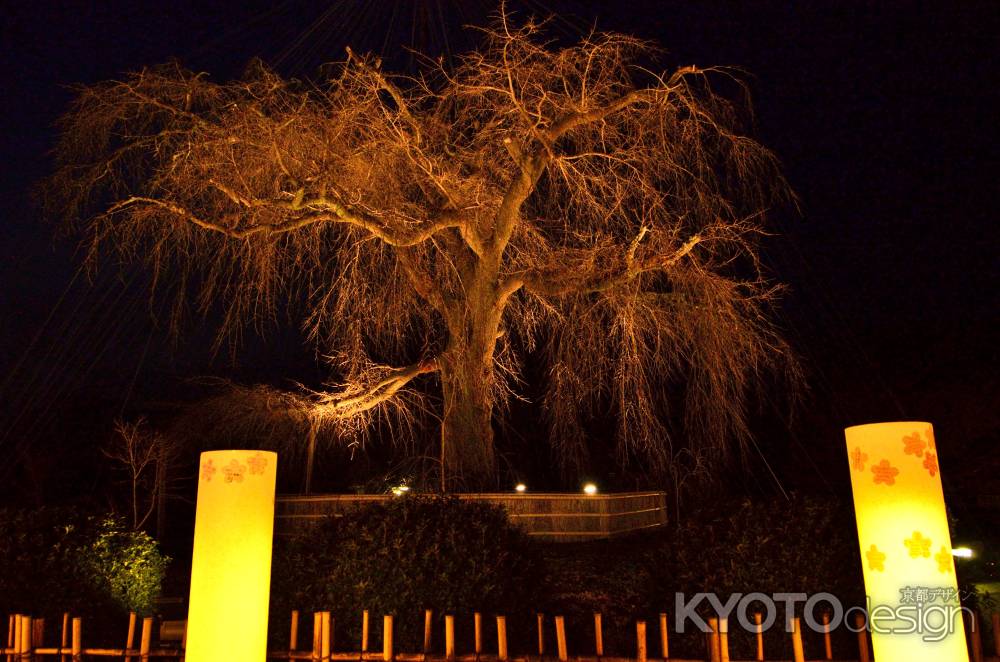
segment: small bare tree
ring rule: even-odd
[[[535,21],[516,27],[503,15],[495,27],[482,30],[483,46],[452,65],[428,61],[419,77],[390,76],[375,58],[351,54],[314,83],[287,80],[255,62],[241,79],[222,84],[172,63],[81,89],[63,124],[52,190],[60,209],[83,226],[95,258],[107,243],[126,259],[143,258],[155,274],[156,287],[177,294],[178,309],[224,306],[226,330],[270,318],[287,301],[305,301],[304,326],[321,349],[335,358],[340,381],[310,398],[311,415],[354,434],[388,411],[406,419],[434,404],[417,380],[429,375],[440,383],[442,485],[480,482],[495,471],[493,422],[517,388],[526,354],[548,363],[543,405],[558,460],[571,470],[587,460],[587,421],[597,407],[617,417],[617,453],[623,464],[636,459],[650,472],[666,472],[681,454],[698,466],[723,458],[747,438],[746,404],[757,379],[770,368],[789,369],[788,350],[766,315],[777,288],[760,273],[758,249],[765,213],[786,190],[773,155],[741,131],[743,85],[730,71],[690,67],[656,74],[641,64],[657,54],[651,45],[626,35],[596,33],[567,48],[545,43]],[[667,419],[682,410],[688,441],[675,443]],[[735,105],[716,89],[736,91]]]
[[[123,482],[129,495],[127,499],[132,529],[141,530],[166,497],[170,464],[176,459],[176,448],[157,432],[151,429],[145,419],[141,418],[133,423],[117,420],[114,426],[114,435],[111,441],[101,452],[115,464],[115,469],[124,474]]]

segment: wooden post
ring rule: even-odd
[[[647,662],[647,649],[646,626],[646,622],[643,620],[637,620],[636,625],[637,655],[637,662]]]
[[[140,648],[139,650],[141,662],[148,662],[150,655],[152,637],[153,623],[153,617],[147,617],[143,619],[140,640]]]
[[[756,653],[756,658],[757,662],[763,662],[764,658],[764,643],[763,638],[762,615],[759,611],[754,614],[755,631],[757,648]]]
[[[432,625],[433,613],[431,609],[425,610],[424,627],[423,653],[426,655],[430,654],[431,650],[432,634]]]
[[[82,658],[82,618],[78,617],[74,617],[72,620],[72,646],[71,651],[73,662],[81,662]]]
[[[125,662],[129,662],[135,658],[130,654],[130,650],[133,649],[135,642],[136,621],[137,617],[136,612],[130,610],[129,617],[129,622],[125,646],[126,652],[124,656]]]
[[[496,617],[497,625],[498,655],[498,660],[505,661],[508,659],[507,641],[507,636],[505,616],[499,615]]]
[[[994,645],[994,652],[997,657],[1000,658],[1000,613],[994,612],[991,617]]]
[[[331,615],[329,611],[323,611],[321,614],[321,660],[324,662],[329,662],[331,650]]]
[[[595,612],[594,616],[595,656],[600,657],[604,655],[602,620],[602,616],[600,612]]]
[[[393,658],[393,615],[384,615],[383,620],[383,662],[390,662]]]
[[[708,623],[710,630],[708,634],[708,643],[710,662],[721,662],[721,644],[719,636],[719,626],[717,618],[709,618]]]
[[[290,631],[289,648],[289,652],[293,652],[297,649],[299,618],[299,610],[292,610],[291,615]]]
[[[361,643],[362,653],[367,653],[369,649],[369,614],[368,610],[363,610],[362,621],[362,641]]]
[[[453,615],[447,614],[449,615],[445,615],[445,657],[449,660],[453,660],[455,655],[455,640],[454,619]]]
[[[33,619],[32,626],[32,644],[34,648],[41,648],[44,644],[45,619],[43,618]]]
[[[312,641],[311,660],[317,661],[320,659],[322,643],[322,612],[316,611],[314,614],[314,620],[312,634],[313,643]]]
[[[481,655],[482,651],[482,617],[480,612],[474,612],[474,652],[477,657]]]
[[[720,618],[719,623],[720,656],[720,662],[730,662],[729,648],[728,643],[728,618]]]
[[[661,656],[665,661],[669,659],[668,623],[667,613],[659,613],[659,622],[660,640]]]
[[[16,615],[12,614],[8,616],[8,635],[6,648],[13,649],[14,647],[16,635],[17,619]],[[12,657],[10,653],[6,654],[6,661],[11,662]]]
[[[23,616],[19,614],[15,614],[12,621],[12,637],[13,643],[12,647],[13,651],[13,655],[8,655],[7,657],[8,661],[19,662],[22,651],[22,644],[21,640],[22,634],[22,626],[21,621]]]
[[[971,610],[969,626],[971,643],[972,662],[982,662],[983,658],[982,651],[982,644],[979,624],[979,620],[977,612]]]
[[[61,649],[67,649],[70,645],[70,616],[68,612],[63,612],[62,628],[60,642]],[[63,653],[60,657],[60,662],[67,662],[67,656]]]
[[[825,657],[826,660],[833,660],[831,636],[830,619],[829,613],[825,612],[822,615],[822,623],[824,627],[824,635]]]
[[[560,615],[554,617],[557,640],[557,651],[559,662],[565,662],[567,659],[567,646],[564,622],[564,617]]]
[[[21,641],[22,649],[21,662],[30,662],[32,655],[32,627],[33,619],[28,615],[23,615],[21,621]]]
[[[538,612],[537,617],[537,627],[538,649],[538,654],[540,657],[544,655],[545,650],[544,641],[544,614]]]
[[[800,618],[792,618],[792,638],[793,656],[794,662],[804,662],[804,651],[801,630]]]
[[[855,615],[855,624],[857,632],[859,652],[859,662],[871,662],[868,645],[866,622],[865,621],[865,614],[859,613]]]

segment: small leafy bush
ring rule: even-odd
[[[109,516],[86,515],[73,508],[43,508],[32,510],[0,509],[0,613],[25,613],[54,619],[66,611],[86,617],[94,626],[88,626],[88,631],[101,631],[105,626],[121,620],[131,610],[147,615],[152,611],[169,559],[161,555],[155,542],[146,533],[129,530],[120,519]]]
[[[443,615],[449,613],[471,622],[471,612],[480,611],[488,620],[494,614],[529,614],[538,599],[542,573],[540,557],[528,536],[509,522],[503,508],[489,504],[455,499],[409,496],[370,506],[342,518],[332,519],[301,537],[276,547],[272,585],[272,631],[279,642],[287,628],[289,610],[331,610],[336,620],[336,634],[338,647],[356,649],[360,638],[360,617],[363,609],[371,612],[371,648],[379,646],[383,614],[394,614],[395,650],[412,652],[422,650],[424,609],[433,609],[435,616],[434,633],[435,644],[441,643]],[[457,628],[461,643],[472,627],[463,622]],[[489,634],[496,628],[484,627]]]

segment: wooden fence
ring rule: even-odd
[[[546,648],[546,615],[537,614],[537,649],[535,653],[513,656],[509,654],[506,617],[496,616],[496,650],[487,652],[483,646],[483,617],[478,612],[473,615],[473,652],[457,655],[455,643],[455,616],[446,614],[444,624],[444,653],[431,653],[433,614],[429,609],[424,615],[423,651],[419,653],[395,652],[393,644],[393,615],[383,615],[381,651],[369,649],[369,612],[363,611],[360,650],[351,652],[334,651],[334,621],[330,611],[313,612],[310,648],[300,648],[300,615],[298,611],[291,612],[288,650],[268,652],[268,660],[308,660],[316,662],[376,661],[384,662],[570,662],[737,662],[730,660],[727,620],[719,618],[708,618],[711,631],[705,635],[705,656],[696,660],[671,656],[667,613],[659,614],[654,647],[650,649],[646,620],[635,621],[635,657],[605,656],[601,613],[595,613],[593,624],[593,654],[569,657],[564,617],[556,616],[552,619],[555,632],[555,652]],[[60,662],[76,662],[93,657],[115,657],[130,662],[145,662],[153,658],[184,659],[185,621],[167,621],[161,624],[159,647],[153,648],[154,618],[143,618],[136,648],[137,619],[133,612],[130,616],[125,644],[122,648],[86,648],[83,644],[83,618],[63,614],[57,645],[47,641],[45,620],[23,615],[11,615],[8,620],[7,647],[0,649],[7,662],[33,662],[56,656]],[[980,629],[974,614],[968,624],[971,662],[1000,661],[1000,614],[994,613],[991,618],[994,657],[984,657]],[[863,615],[857,614],[857,657],[834,658],[829,626],[822,634],[825,661],[873,662]],[[800,619],[794,618],[790,637],[794,662],[806,662]],[[780,659],[766,656],[760,614],[756,614],[756,662]]]

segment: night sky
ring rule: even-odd
[[[998,138],[1000,12],[994,3],[745,2],[525,0],[508,5],[514,12],[559,13],[551,29],[562,40],[594,26],[652,38],[667,49],[664,65],[735,65],[751,74],[758,139],[778,153],[801,207],[778,211],[765,255],[775,278],[789,285],[779,319],[808,370],[809,389],[790,432],[764,426],[761,447],[784,487],[842,490],[847,474],[842,452],[842,426],[879,420],[915,418],[936,423],[948,491],[1000,494],[1000,386],[998,352]],[[435,54],[468,49],[472,37],[459,26],[484,20],[494,6],[486,2],[252,0],[240,3],[108,1],[11,3],[3,10],[2,219],[0,226],[0,436],[5,478],[15,472],[36,476],[36,483],[61,475],[51,451],[90,421],[179,397],[185,377],[210,374],[280,383],[290,376],[310,383],[323,377],[293,331],[274,331],[266,340],[252,340],[235,359],[204,350],[211,331],[193,328],[173,348],[143,293],[143,273],[129,266],[74,277],[80,264],[72,238],[61,238],[32,201],[31,188],[52,169],[47,154],[54,142],[53,123],[70,99],[69,84],[94,82],[173,57],[220,80],[237,74],[250,57],[260,56],[286,75],[307,76],[318,64],[342,57],[344,45],[383,52],[388,67],[412,67],[405,45]]]

